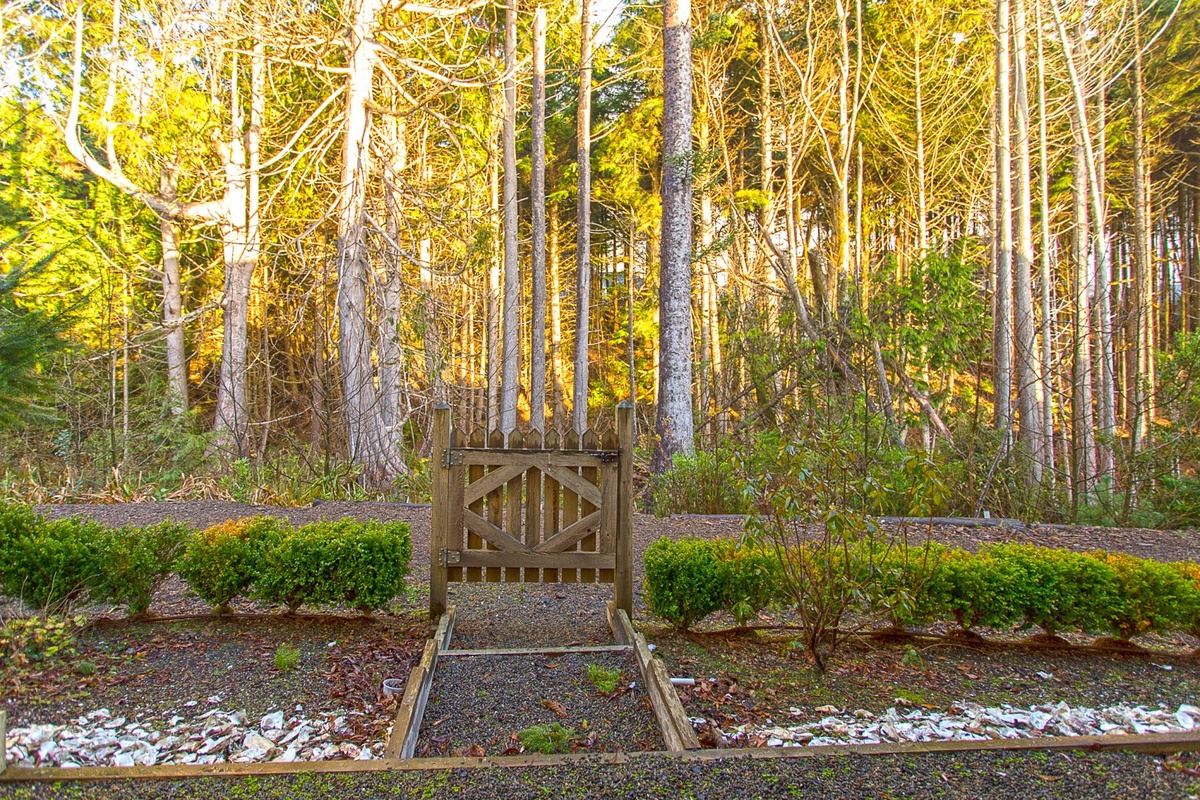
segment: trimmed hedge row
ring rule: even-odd
[[[953,619],[961,628],[1026,629],[1036,626],[1052,635],[1068,631],[1107,633],[1123,641],[1144,633],[1181,630],[1200,636],[1200,565],[1188,562],[1169,564],[1118,553],[1085,553],[1020,544],[990,545],[974,553],[933,544],[908,547],[898,543],[868,557],[846,559],[846,563],[872,572],[868,577],[852,576],[857,585],[866,587],[855,611],[885,618],[897,629]],[[784,604],[792,602],[782,585],[785,573],[775,552],[729,541],[684,538],[674,542],[663,537],[651,545],[645,556],[647,604],[652,613],[685,630],[715,611],[726,611],[743,618],[772,602]]]
[[[384,607],[403,591],[412,551],[407,523],[360,522],[349,520],[315,523],[295,528],[285,521],[261,517],[225,522],[198,532],[189,526],[169,521],[143,528],[109,529],[97,523],[75,518],[48,521],[27,507],[0,505],[0,591],[40,610],[57,609],[81,600],[128,605],[130,615],[144,614],[161,582],[175,572],[203,599],[224,612],[235,597],[250,597],[287,605],[293,611],[303,605],[347,605],[366,612]]]

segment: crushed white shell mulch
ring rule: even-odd
[[[131,720],[102,708],[79,717],[67,725],[37,724],[8,730],[5,745],[9,765],[32,767],[150,766],[154,765],[312,761],[343,759],[366,760],[383,756],[384,742],[354,743],[347,718],[364,715],[358,711],[322,712],[308,717],[299,705],[291,716],[277,710],[251,722],[244,711],[212,710],[189,720],[177,714],[157,719],[143,715]]]
[[[698,731],[719,735],[727,746],[776,747],[811,746],[1039,738],[1053,736],[1118,735],[1183,732],[1200,729],[1200,707],[1183,703],[1174,711],[1164,708],[1150,709],[1140,706],[1116,705],[1102,708],[1072,707],[1064,703],[1018,708],[1008,705],[988,707],[968,702],[954,704],[949,713],[919,709],[903,712],[892,706],[882,716],[862,709],[851,711],[825,705],[814,710],[824,716],[817,721],[787,726],[767,720],[765,725],[743,724],[728,730],[720,730],[713,721],[693,716],[690,721]],[[791,708],[794,717],[804,716],[801,709]]]

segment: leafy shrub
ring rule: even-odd
[[[233,597],[246,595],[263,569],[266,553],[286,537],[292,529],[288,523],[269,517],[255,517],[221,523],[208,528],[190,539],[178,565],[179,574],[202,599],[217,607],[219,612],[226,612]]]
[[[937,580],[942,561],[946,555],[946,548],[928,539],[919,546],[910,546],[906,538],[900,541],[877,544],[877,556],[870,560],[874,573],[865,586],[866,603],[871,611],[886,615],[894,629],[899,629],[927,623],[942,618],[946,611],[943,592]]]
[[[685,631],[705,617],[722,609],[725,599],[725,578],[727,571],[718,554],[719,544],[712,541],[685,537],[676,542],[663,537],[652,544],[645,553],[646,590],[645,597],[649,611]]]
[[[383,607],[403,591],[411,553],[411,542],[407,524],[343,520],[336,522],[320,522],[298,528],[266,553],[261,574],[255,584],[256,594],[269,601],[286,604],[293,611],[303,604],[346,604],[365,612]]]
[[[108,531],[100,539],[100,570],[90,593],[94,601],[128,605],[130,615],[139,615],[147,611],[157,589],[175,570],[176,558],[194,533],[194,529],[187,525],[169,520],[143,528],[129,527]]]
[[[84,616],[67,617],[63,616],[47,615],[23,619],[9,619],[0,629],[0,664],[8,668],[18,669],[35,664],[47,662],[73,655],[75,651],[75,632],[85,624]]]
[[[760,611],[777,598],[780,563],[777,555],[761,547],[723,541],[724,549],[719,551],[722,555],[725,568],[723,608],[733,614],[739,623],[744,625]]]
[[[654,477],[650,489],[654,512],[661,516],[676,513],[716,514],[745,512],[745,505],[735,466],[728,454],[718,451],[697,451],[691,455],[677,454],[673,459],[671,469]]]
[[[1117,602],[1105,609],[1109,627],[1117,638],[1125,640],[1142,633],[1167,631],[1181,624],[1187,624],[1186,611],[1193,601],[1194,589],[1187,579],[1172,565],[1124,554],[1099,552],[1093,555],[1114,569],[1119,583]]]
[[[48,522],[39,518],[37,526],[5,543],[4,590],[8,596],[21,599],[32,607],[41,610],[60,608],[83,597],[88,589],[96,584],[102,573],[102,544],[109,531],[97,523],[73,517]]]
[[[574,728],[564,729],[560,723],[556,722],[549,725],[535,725],[518,731],[517,736],[523,750],[544,754],[559,754],[568,752],[575,733]]]
[[[1002,571],[1000,563],[985,551],[975,555],[959,548],[946,553],[931,581],[930,593],[964,631],[983,626],[999,629],[1009,628],[1021,619],[1020,615],[1014,607],[1007,583],[1014,575]]]
[[[1049,549],[1027,544],[1003,544],[987,548],[985,558],[993,559],[993,566],[1003,578],[1007,606],[1028,625],[1038,625],[1051,636],[1064,629],[1094,632],[1108,627],[1106,611],[1117,604],[1118,579],[1116,571],[1104,561],[1087,555],[1063,549]]]
[[[723,610],[732,613],[742,625],[775,598],[780,563],[774,554],[762,548],[723,539],[699,539],[686,537],[674,542],[664,537],[651,545],[646,554],[646,599],[651,612],[681,629],[687,629],[710,614]]]
[[[1193,562],[1180,562],[1171,565],[1184,579],[1187,587],[1179,600],[1177,617],[1177,621],[1181,628],[1194,636],[1200,637],[1200,565]]]

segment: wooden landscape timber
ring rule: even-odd
[[[555,431],[514,431],[506,437],[498,431],[465,433],[452,429],[449,405],[441,404],[434,411],[432,466],[433,509],[430,543],[430,614],[433,619],[445,612],[449,582],[481,582],[612,583],[616,605],[632,615],[633,407],[624,402],[616,409],[616,429],[599,436],[593,431],[569,432],[561,438]]]
[[[676,753],[699,749],[701,745],[673,686],[665,666],[661,660],[653,657],[642,634],[634,630],[627,614],[610,601],[607,607],[609,624],[618,643],[633,645],[639,670],[651,701],[652,707],[668,751]]]
[[[818,758],[882,755],[931,755],[982,751],[1015,753],[1083,751],[1118,751],[1160,755],[1200,751],[1200,730],[1183,733],[1039,738],[1029,739],[831,746],[694,750],[681,752],[659,751],[477,757],[390,758],[368,761],[341,761],[192,765],[166,765],[146,767],[29,768],[13,767],[0,776],[0,784],[38,782],[148,780],[286,775],[309,773],[351,773],[557,766],[585,763],[595,765],[624,765],[646,759],[673,758],[695,762],[728,759],[758,760],[763,759]]]
[[[413,758],[424,712],[432,686],[439,654],[449,648],[454,622],[454,608],[450,607],[442,616],[433,638],[427,641],[421,659],[411,672],[384,753],[384,759]]]

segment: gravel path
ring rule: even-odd
[[[172,781],[18,785],[0,784],[0,797],[40,800],[44,798],[72,798],[76,800],[129,800],[133,798],[171,798],[175,800],[210,800],[214,798],[309,799],[437,798],[452,797],[464,800],[546,798],[598,798],[722,800],[728,798],[833,797],[850,799],[931,798],[1009,800],[1098,800],[1134,797],[1147,800],[1179,800],[1200,794],[1194,758],[1178,765],[1145,755],[1075,752],[1054,754],[959,753],[940,755],[856,756],[766,760],[732,759],[708,762],[656,757],[637,758],[624,765],[577,764],[549,767],[474,769]]]
[[[665,749],[647,697],[640,684],[637,667],[630,653],[573,653],[557,655],[451,656],[440,657],[417,749],[419,756],[516,754],[517,748],[516,732],[531,726],[557,723],[571,731],[572,751],[628,751]],[[618,690],[611,696],[601,694],[588,679],[589,665],[620,672]]]

